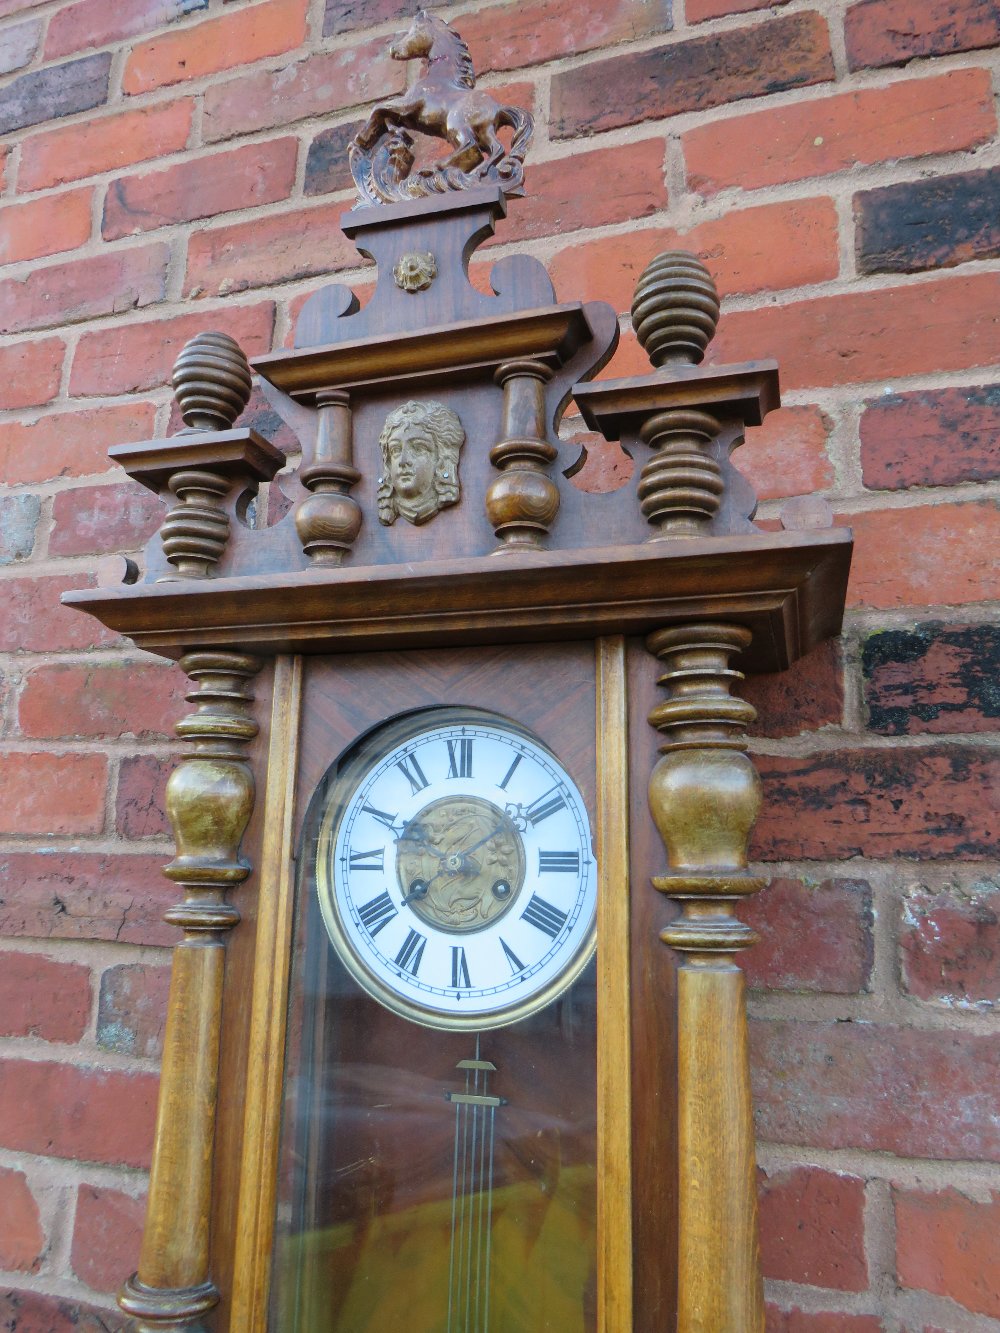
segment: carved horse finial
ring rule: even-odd
[[[405,93],[377,105],[349,147],[351,171],[362,199],[373,204],[392,203],[496,181],[509,197],[523,194],[523,159],[533,133],[533,117],[519,108],[502,105],[475,85],[475,74],[467,45],[445,21],[421,9],[407,33],[389,45],[390,56],[397,60],[423,59],[420,77]],[[410,130],[446,140],[453,147],[450,155],[410,176],[414,161]],[[510,151],[506,150],[496,131],[503,125],[514,130]]]

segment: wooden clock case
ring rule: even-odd
[[[354,210],[343,228],[378,265],[378,285],[364,309],[346,288],[323,289],[303,307],[294,346],[254,363],[271,403],[302,445],[298,461],[235,422],[251,384],[243,355],[225,335],[203,334],[182,353],[173,379],[187,428],[175,436],[110,451],[135,480],[159,492],[170,510],[139,571],[124,565],[119,585],[71,593],[65,599],[151,652],[178,660],[192,681],[193,714],[177,725],[187,751],[167,790],[178,855],[165,871],[185,895],[166,915],[184,934],[176,948],[143,1258],[120,1297],[137,1330],[264,1330],[267,1318],[299,832],[311,794],[334,757],[367,727],[405,710],[446,702],[491,709],[533,728],[571,766],[591,808],[599,867],[597,1084],[598,1242],[597,1328],[608,1331],[763,1329],[742,975],[732,957],[754,937],[732,914],[739,897],[762,887],[745,854],[760,794],[743,735],[755,712],[732,692],[743,672],[783,669],[840,628],[851,543],[845,529],[760,530],[753,524],[754,496],[729,454],[779,400],[775,363],[699,367],[719,309],[707,274],[693,258],[670,253],[649,267],[637,294],[634,324],[655,365],[649,376],[584,384],[609,360],[619,338],[615,312],[600,303],[557,302],[541,264],[515,255],[494,265],[487,295],[468,280],[469,259],[507,210],[502,188],[489,184],[426,199]],[[440,401],[461,419],[460,493],[417,521],[384,521],[387,483],[379,443],[388,416],[406,402]],[[579,452],[559,442],[558,423],[572,395],[589,424],[636,459],[634,480],[610,495],[587,495],[567,479]]]

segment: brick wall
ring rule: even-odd
[[[749,958],[770,1328],[795,1333],[1000,1330],[1000,1037],[994,1015],[1000,997],[997,550],[1000,543],[1000,152],[996,114],[1000,7],[991,0],[674,0],[467,0],[437,7],[469,40],[484,82],[536,112],[528,199],[514,205],[493,257],[514,243],[547,261],[562,298],[602,298],[627,311],[637,274],[656,250],[678,243],[697,250],[718,276],[726,311],[713,358],[780,357],[786,406],[737,455],[772,519],[787,496],[819,490],[856,532],[858,547],[844,640],[749,691],[764,711],[755,747],[769,797],[755,845],[777,880],[749,913],[765,940]],[[351,201],[344,148],[367,103],[400,87],[405,73],[384,52],[411,0],[0,0],[0,978],[0,1327],[27,1331],[117,1328],[112,1292],[135,1258],[149,1154],[170,938],[158,917],[172,891],[157,871],[169,852],[161,801],[171,723],[183,710],[179,675],[58,604],[61,589],[93,584],[100,555],[139,548],[157,522],[157,505],[107,467],[106,447],[165,431],[172,412],[165,382],[180,344],[203,327],[229,330],[251,354],[287,341],[293,313],[331,270],[356,284],[371,280],[335,224]],[[613,450],[594,449],[581,484],[610,486],[624,471]],[[611,373],[641,372],[645,364],[628,332]]]

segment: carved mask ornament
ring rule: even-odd
[[[388,414],[379,439],[382,456],[382,469],[377,492],[378,516],[383,525],[392,525],[399,515],[416,525],[427,522],[442,508],[456,504],[460,497],[458,466],[460,450],[465,441],[465,432],[456,413],[441,403],[431,400],[421,403],[410,400]]]

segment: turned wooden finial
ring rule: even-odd
[[[633,326],[638,340],[655,368],[671,364],[700,364],[717,328],[720,312],[719,297],[712,275],[695,255],[684,251],[666,251],[656,256],[643,271],[635,290],[631,312]]]
[[[175,362],[172,379],[175,396],[187,428],[192,431],[223,431],[231,429],[249,401],[252,385],[251,371],[246,356],[234,338],[222,332],[203,332],[188,341]]]

